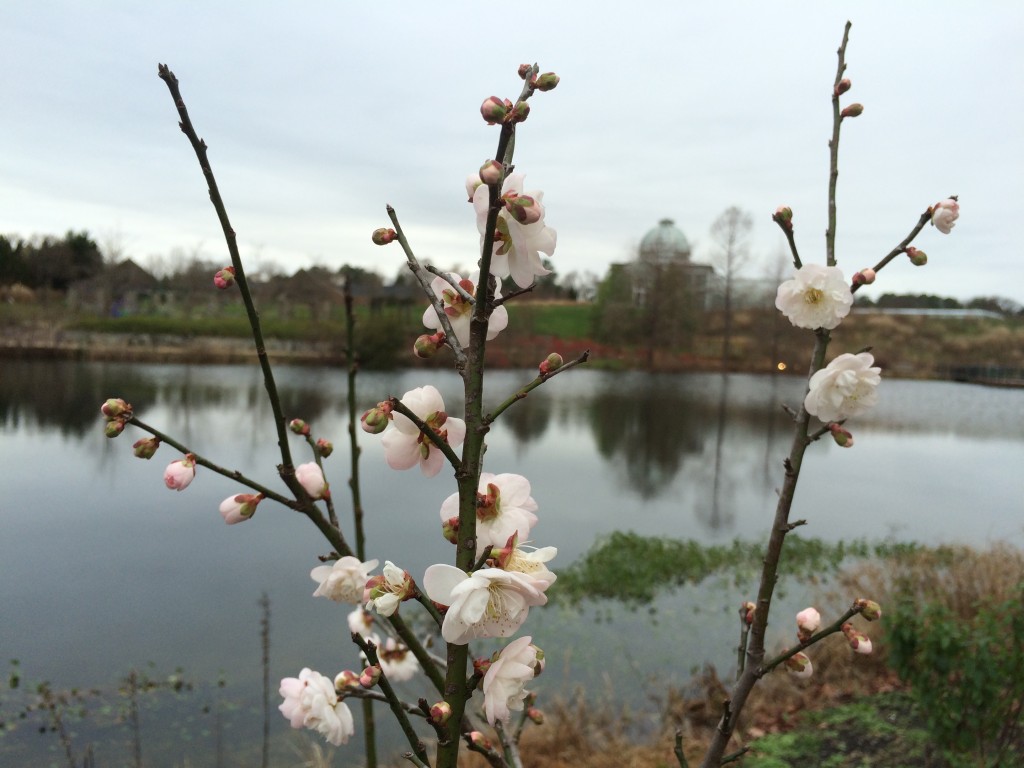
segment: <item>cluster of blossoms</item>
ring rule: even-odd
[[[807,646],[821,627],[821,616],[816,608],[808,607],[796,614],[797,640]],[[845,636],[851,648],[858,654],[870,654],[872,650],[871,640],[866,634],[855,628],[851,622],[847,621],[841,624],[839,629]],[[799,678],[810,678],[813,673],[813,666],[809,656],[802,651],[798,651],[785,659],[784,664],[789,671]],[[876,601],[860,598],[855,603],[851,613],[859,613],[865,620],[872,621],[881,618],[882,610]],[[835,624],[830,630],[835,632]]]

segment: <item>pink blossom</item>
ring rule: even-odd
[[[325,737],[328,742],[336,746],[346,743],[354,733],[354,723],[352,715],[346,704],[338,699],[334,683],[317,672],[304,667],[298,678],[282,678],[279,693],[285,699],[278,708],[290,722],[292,728],[308,728],[316,731]]]
[[[821,620],[819,612],[814,607],[809,607],[797,613],[796,619],[798,630],[798,636],[802,642],[808,639],[820,628]]]
[[[310,462],[299,465],[295,469],[295,477],[312,499],[317,499],[326,498],[329,492],[328,487],[321,468],[314,462]]]
[[[933,208],[931,222],[942,234],[949,234],[959,216],[959,205],[957,199],[951,197],[936,204]]]
[[[257,505],[264,499],[263,494],[238,494],[227,498],[221,503],[219,510],[226,523],[230,525],[246,521],[252,517],[256,510]]]
[[[444,278],[436,277],[431,284],[431,289],[441,300],[446,315],[458,341],[463,347],[469,344],[470,326],[474,305],[465,300]],[[487,340],[493,339],[508,326],[508,311],[503,305],[494,309],[489,318]],[[443,329],[434,306],[429,306],[424,312],[423,325],[440,333]],[[469,279],[463,279],[457,273],[451,276],[470,296],[475,296],[476,284],[479,278],[479,272],[474,272]],[[496,278],[495,298],[500,298],[501,280]]]
[[[556,245],[556,232],[544,223],[543,192],[538,191],[527,194],[532,201],[525,223],[521,223],[504,206],[498,215],[497,228],[491,265],[493,274],[497,277],[510,277],[519,287],[527,287],[533,283],[535,277],[550,274],[541,261],[540,254],[552,255]],[[482,243],[484,239],[489,206],[489,194],[487,186],[480,186],[474,193],[473,201]],[[523,195],[523,174],[514,173],[507,175],[501,192],[503,198]]]
[[[188,454],[182,459],[171,462],[166,469],[164,475],[164,481],[167,488],[178,491],[185,490],[195,477],[195,458],[193,454]]]

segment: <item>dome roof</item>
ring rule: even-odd
[[[689,261],[691,250],[689,242],[682,231],[677,227],[672,219],[666,218],[660,221],[658,225],[647,232],[640,242],[639,257],[642,262],[668,263],[682,261]]]

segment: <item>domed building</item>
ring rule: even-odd
[[[643,343],[651,350],[657,348],[678,349],[687,347],[699,320],[707,307],[709,289],[714,279],[712,266],[691,262],[691,245],[685,235],[672,219],[664,218],[642,237],[635,259],[631,262],[612,265],[601,289],[599,323],[604,332]]]

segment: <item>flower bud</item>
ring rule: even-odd
[[[508,100],[503,100],[495,96],[490,96],[482,104],[480,110],[482,116],[487,123],[491,125],[503,122],[512,105]]]
[[[155,437],[150,437],[138,440],[133,445],[133,452],[136,457],[143,459],[151,459],[160,445],[160,440]]]
[[[386,228],[377,228],[372,234],[372,242],[377,245],[382,246],[390,243],[397,239],[397,233],[394,229]]]
[[[949,234],[959,216],[959,207],[957,197],[953,196],[936,204],[931,210],[931,222],[942,234]]]
[[[235,282],[235,269],[231,265],[216,272],[213,278],[214,286],[220,290],[225,290],[231,287]]]
[[[805,642],[820,628],[821,618],[819,613],[814,607],[809,607],[797,613],[796,619],[798,630],[798,637],[801,642]]]
[[[485,750],[489,750],[493,748],[492,743],[479,731],[472,731],[467,735],[468,740],[474,745]]]
[[[540,709],[533,707],[526,710],[527,717],[536,725],[543,725],[545,718],[544,714]]]
[[[108,419],[116,419],[120,418],[129,419],[132,415],[132,406],[121,398],[110,398],[101,407],[101,413]]]
[[[164,475],[164,481],[167,488],[172,490],[181,491],[188,487],[194,478],[195,474],[195,458],[194,454],[186,454],[185,458],[170,463],[166,469]]]
[[[860,614],[868,621],[873,621],[882,617],[882,609],[878,603],[868,599],[860,598],[855,601],[855,606],[860,610]]]
[[[855,652],[866,655],[872,653],[872,644],[870,638],[864,633],[854,628],[850,622],[847,622],[842,625],[841,629],[848,641],[851,647]]]
[[[842,426],[836,423],[831,423],[828,428],[836,444],[845,448],[853,447],[854,443],[854,439],[851,433]]]
[[[316,445],[319,455],[323,458],[328,458],[333,452],[334,448],[333,443],[324,438],[320,438],[316,441]]]
[[[793,673],[796,677],[803,679],[811,678],[813,671],[813,667],[811,661],[807,655],[802,652],[798,652],[790,657],[784,662],[788,670]]]
[[[561,79],[555,73],[549,72],[540,75],[533,81],[533,87],[537,90],[544,92],[552,90],[557,86]]]
[[[428,334],[424,334],[418,337],[414,343],[413,351],[416,356],[422,359],[427,359],[435,355],[444,344],[446,337],[443,332],[439,332],[432,335]]]
[[[107,422],[104,429],[105,436],[109,438],[114,438],[120,435],[124,431],[126,424],[125,420],[119,418],[117,419],[113,419]]]
[[[778,224],[785,232],[792,232],[793,228],[792,223],[793,213],[792,209],[786,206],[780,206],[773,215],[772,220]]]
[[[852,278],[854,285],[863,285],[872,284],[876,278],[876,273],[874,269],[866,268],[855,273]]]
[[[487,160],[481,167],[479,171],[479,180],[484,184],[491,186],[497,185],[501,181],[503,170],[503,165],[496,160]]]
[[[380,666],[375,664],[365,668],[359,678],[359,684],[364,688],[369,689],[375,686],[381,677],[382,671]]]
[[[511,122],[516,123],[524,122],[528,117],[530,110],[530,105],[525,101],[520,101],[516,103],[511,116]]]
[[[324,499],[329,498],[329,487],[325,479],[321,468],[314,462],[308,462],[295,467],[295,476],[298,482],[312,499]]]
[[[310,436],[310,428],[308,424],[301,419],[294,419],[289,422],[289,429],[295,434],[305,436]]]
[[[219,510],[227,525],[231,525],[246,521],[252,517],[258,505],[265,497],[261,494],[240,494],[226,498],[221,504]]]
[[[353,688],[360,684],[360,675],[351,670],[343,670],[334,678],[334,685],[336,690],[341,691],[347,688]]]
[[[544,213],[542,206],[531,196],[512,193],[502,197],[506,209],[518,223],[525,225],[536,223],[543,217]]]
[[[914,247],[907,247],[906,252],[911,262],[915,266],[924,266],[927,262],[927,257],[926,253]]]
[[[363,430],[370,434],[379,434],[384,431],[387,427],[391,418],[390,414],[392,409],[390,402],[381,402],[375,407],[368,410],[361,416],[361,425]]]
[[[459,517],[452,517],[442,522],[442,536],[448,541],[453,544],[458,544]]]
[[[527,76],[532,68],[532,65],[524,63],[519,66],[517,72],[521,79],[525,80]]]
[[[741,605],[740,611],[741,619],[747,626],[751,626],[753,624],[756,607],[755,602],[747,601]]]
[[[436,725],[442,725],[447,722],[451,715],[451,707],[447,702],[442,700],[431,706],[429,710],[429,718],[430,722]]]
[[[843,94],[850,90],[852,84],[849,78],[843,78],[836,85],[834,88],[834,95],[838,96]]]
[[[843,109],[840,114],[841,118],[856,117],[862,114],[864,109],[863,105],[859,103],[853,103]]]
[[[535,661],[533,665],[534,677],[536,677],[543,673],[546,666],[545,655],[544,651],[535,645],[531,644],[530,648],[535,652]]]
[[[488,671],[493,661],[497,660],[500,656],[500,651],[496,651],[490,658],[474,658],[472,664],[475,674],[483,677]]]
[[[563,364],[563,358],[557,353],[551,353],[542,361],[538,367],[541,375],[547,375],[559,369]]]

